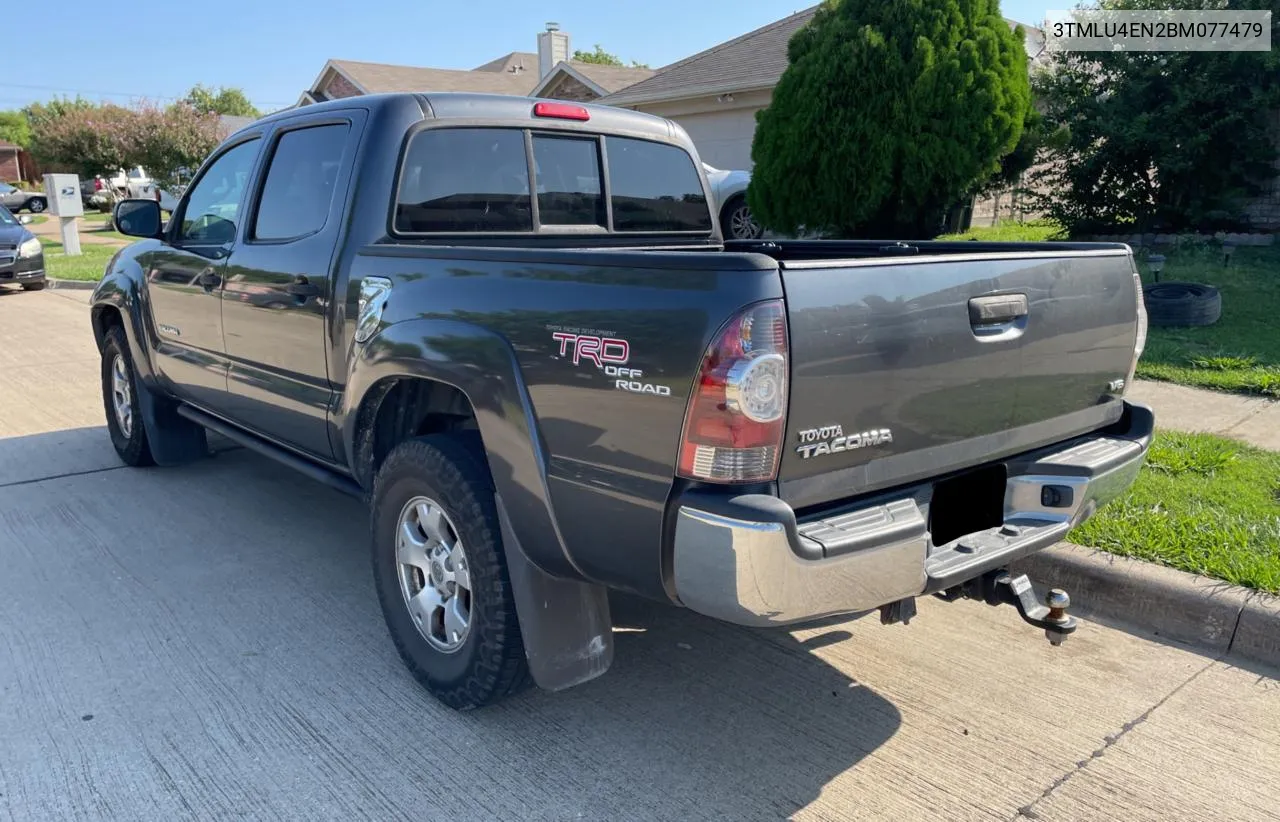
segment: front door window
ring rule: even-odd
[[[255,139],[238,144],[220,156],[193,187],[186,202],[177,240],[181,245],[225,245],[234,241],[245,187],[250,177],[260,142]]]

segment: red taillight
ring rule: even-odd
[[[537,102],[534,107],[533,112],[534,116],[582,121],[588,121],[590,117],[589,112],[585,107],[563,103],[549,102]]]
[[[719,482],[749,482],[770,480],[775,477],[784,433],[787,402],[789,365],[785,308],[782,300],[771,300],[751,306],[732,318],[718,333],[705,354],[689,403],[683,430],[678,471],[685,478]]]

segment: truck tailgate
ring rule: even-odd
[[[801,260],[781,263],[789,320],[792,372],[786,442],[779,470],[779,494],[795,507],[814,506],[963,469],[1103,427],[1120,418],[1122,385],[1130,369],[1137,331],[1137,302],[1131,253],[1123,247],[1085,251],[1021,252],[847,260]]]

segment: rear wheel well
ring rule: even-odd
[[[478,436],[478,427],[473,407],[463,392],[449,384],[423,378],[392,378],[378,383],[369,391],[361,405],[356,427],[355,462],[356,478],[364,488],[371,488],[373,478],[392,449],[408,439],[432,434],[474,432],[473,436]]]

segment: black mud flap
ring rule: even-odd
[[[183,464],[208,456],[209,452],[205,428],[179,415],[175,403],[158,401],[153,391],[143,384],[140,379],[134,379],[135,391],[152,456],[158,466],[173,466]]]
[[[605,673],[611,665],[613,654],[612,624],[606,590],[603,586],[555,577],[536,566],[525,554],[512,528],[500,496],[495,495],[506,559],[527,659],[533,679],[539,687],[552,691],[562,690],[588,681]]]

